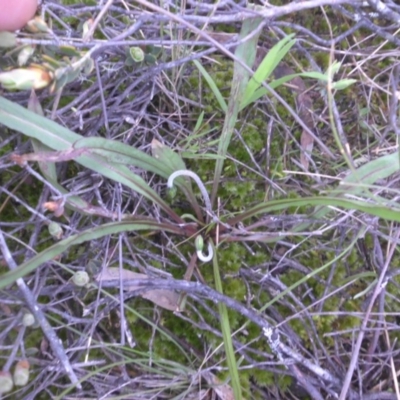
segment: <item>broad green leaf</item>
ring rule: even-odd
[[[157,140],[153,138],[151,145],[152,154],[155,160],[163,166],[164,170],[164,177],[168,179],[171,174],[176,171],[181,170],[186,170],[186,166],[183,160],[179,154]],[[193,196],[191,182],[190,180],[183,177],[177,177],[174,182],[186,192],[192,196]]]
[[[167,179],[170,174],[163,163],[140,150],[120,142],[103,138],[95,137],[87,137],[89,138],[84,138],[74,143],[73,146],[76,149],[81,149],[86,148],[89,154],[92,154],[100,156],[106,160],[116,164],[128,165],[138,167],[146,171],[155,173]]]
[[[74,143],[83,137],[46,118],[36,114],[28,110],[23,107],[0,96],[0,123],[10,128],[25,134],[26,136],[35,138],[45,144],[51,149],[59,151],[70,149]]]
[[[163,166],[167,178],[174,172],[180,170],[186,170],[186,166],[183,160],[179,154],[157,140],[153,138],[151,145],[152,154],[154,158],[159,164]],[[180,181],[183,185],[187,184],[187,181],[181,177],[176,179],[176,182]],[[189,188],[191,186],[189,180]]]
[[[77,146],[78,141],[83,139],[83,137],[65,128],[54,122],[36,114],[4,98],[0,98],[0,123],[5,125],[10,128],[21,132],[29,137],[34,138],[45,144],[54,150],[63,151],[72,149],[75,143]],[[109,161],[105,157],[88,152],[88,154],[77,157],[76,161],[87,168],[91,169],[113,180],[121,183],[129,187],[157,204],[173,218],[177,221],[181,221],[179,217],[155,191],[151,189],[143,179],[132,172],[124,165]]]
[[[399,157],[398,153],[393,153],[393,154],[382,156],[363,165],[347,176],[332,193],[332,194],[336,193],[341,194],[347,193],[360,194],[368,188],[368,186],[372,185],[378,181],[389,177],[400,169]]]
[[[160,230],[177,234],[181,233],[179,228],[169,224],[158,223],[150,220],[143,219],[133,222],[129,221],[115,222],[102,225],[71,236],[63,240],[56,243],[22,264],[16,269],[1,275],[0,284],[0,289],[2,289],[35,270],[36,268],[58,256],[65,251],[71,246],[80,244],[89,241],[98,239],[108,235],[117,234],[121,232],[144,230]]]
[[[56,166],[54,162],[49,162],[43,161],[45,162],[38,162],[39,167],[43,175],[49,182],[53,182],[57,183],[57,179]],[[44,114],[43,110],[39,101],[34,91],[32,91],[28,103],[28,109],[33,112],[39,115],[43,116]],[[32,138],[31,140],[33,149],[35,153],[46,152],[50,152],[52,149],[43,143],[36,139]]]
[[[66,195],[66,206],[69,206],[72,210],[89,215],[98,215],[110,218],[113,217],[113,213],[106,210],[100,207],[92,205],[78,196],[71,196],[68,191],[58,184],[58,179],[56,171],[56,166],[54,162],[46,161],[39,161],[38,163],[40,170],[47,181],[62,194]],[[34,91],[33,90],[28,102],[28,109],[37,114],[43,116],[44,114],[38,99]],[[32,138],[31,141],[35,153],[48,153],[53,152],[51,148],[40,141],[36,139]]]
[[[334,60],[333,63],[328,66],[326,73],[326,75],[332,79],[334,75],[338,72],[341,66],[341,62],[339,62],[336,60]]]

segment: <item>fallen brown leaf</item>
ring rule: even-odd
[[[145,292],[140,295],[142,297],[165,309],[173,311],[180,311],[179,307],[180,301],[180,295],[174,291],[163,289],[153,289]],[[122,277],[123,280],[138,280],[137,284],[124,285],[124,290],[129,291],[133,291],[141,288],[140,284],[140,280],[145,280],[149,279],[149,276],[145,274],[139,273],[125,269],[121,269]],[[120,279],[120,269],[117,267],[110,267],[105,269],[96,276],[95,280],[99,282],[103,281]]]

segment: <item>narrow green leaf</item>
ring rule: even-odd
[[[325,83],[328,83],[328,76],[319,72],[304,72],[302,73],[291,74],[272,81],[268,84],[271,89],[275,89],[287,82],[296,77],[300,77],[316,79]],[[244,108],[253,103],[260,98],[265,95],[269,92],[265,87],[261,86],[252,93],[252,94],[245,98],[241,105],[240,110],[244,109]],[[346,79],[333,83],[333,88],[337,90],[341,90],[347,87],[356,82],[356,80],[352,79]]]
[[[232,335],[227,308],[224,303],[218,303],[218,307],[220,316],[221,328],[226,356],[231,379],[231,385],[233,389],[235,400],[242,400],[242,392],[239,375],[238,369],[235,356],[234,347],[232,341]],[[215,246],[212,244],[214,254],[213,261],[213,267],[216,290],[223,294],[222,280],[221,279]]]
[[[262,203],[227,221],[228,225],[234,225],[251,217],[253,217],[261,213],[266,213],[279,210],[286,209],[290,207],[315,206],[337,207],[341,207],[345,209],[362,211],[368,214],[392,221],[396,221],[400,222],[400,208],[395,209],[383,206],[379,206],[366,201],[352,200],[336,197],[307,197],[309,198],[290,199],[276,200]],[[321,215],[314,213],[313,216],[317,219],[322,217]],[[326,208],[327,212],[329,212],[329,208]]]
[[[245,92],[243,96],[242,104],[249,104],[248,100],[253,94],[260,85],[270,76],[277,66],[286,55],[295,43],[294,34],[290,34],[281,40],[275,45],[271,48],[262,61],[254,74],[249,81],[246,88]],[[241,110],[244,107],[241,105]]]
[[[235,61],[234,68],[234,72],[228,106],[226,112],[224,123],[218,148],[218,155],[224,158],[217,159],[214,175],[214,181],[212,191],[211,202],[213,203],[216,197],[226,154],[233,132],[236,123],[240,105],[243,100],[243,96],[246,89],[249,76],[249,72],[239,63]],[[260,29],[256,35],[253,34],[249,40],[240,44],[235,51],[235,56],[245,64],[251,68],[253,66],[256,54],[257,43],[260,32]],[[257,17],[255,18],[246,19],[243,23],[239,38],[241,40],[248,36],[257,29],[263,19]]]
[[[198,118],[195,126],[193,130],[193,132],[197,132],[199,131],[201,126],[202,126],[204,118],[204,111],[201,111],[201,112]]]
[[[183,151],[181,154],[183,158],[188,159],[202,160],[201,159],[207,160],[211,160],[224,159],[223,157],[215,154],[205,153],[196,153],[187,151]]]
[[[202,65],[200,64],[198,60],[193,60],[193,62],[196,66],[207,82],[215,97],[219,104],[222,111],[226,112],[227,108],[227,105],[222,95],[217,86],[212,78]]]
[[[38,162],[39,167],[44,177],[50,182],[57,182],[58,178],[57,179],[56,167],[55,163],[49,162],[43,161],[45,162]],[[32,90],[28,103],[28,109],[37,114],[43,117],[44,113],[43,110],[35,92]],[[50,152],[52,149],[43,143],[36,139],[32,138],[31,140],[33,149],[35,153],[46,152]]]
[[[144,230],[160,230],[177,234],[181,233],[179,228],[169,224],[158,223],[150,220],[143,219],[133,222],[129,221],[115,222],[102,225],[71,236],[63,240],[58,242],[53,245],[22,264],[17,269],[8,272],[2,275],[0,281],[0,290],[16,281],[16,279],[21,278],[35,270],[39,266],[51,260],[70,248],[70,246],[80,244],[91,240],[95,240],[108,235],[117,234],[121,232]]]
[[[253,103],[260,98],[265,95],[268,94],[269,90],[262,86],[256,90],[248,97],[243,101],[240,107],[240,110],[242,110],[249,105]],[[295,77],[302,75],[300,74],[291,74],[278,79],[272,81],[272,82],[268,84],[271,89],[275,89],[285,83],[289,81]]]
[[[337,90],[341,90],[345,89],[350,86],[357,82],[355,79],[345,79],[335,82],[333,82],[332,87],[332,89]]]

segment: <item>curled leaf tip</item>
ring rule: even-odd
[[[201,249],[196,251],[198,259],[203,262],[208,262],[212,260],[214,254],[213,253],[213,249],[211,243],[208,243],[208,255],[204,255]]]
[[[173,186],[174,180],[178,177],[182,176],[186,176],[191,178],[195,181],[199,188],[203,197],[207,211],[212,214],[212,208],[210,199],[207,191],[204,184],[200,178],[197,174],[189,170],[178,170],[174,172],[169,176],[167,183],[168,188],[172,188]]]

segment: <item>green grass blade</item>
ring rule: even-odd
[[[232,225],[262,213],[268,213],[274,211],[282,210],[291,207],[316,206],[339,207],[350,210],[356,210],[388,220],[400,222],[400,208],[393,209],[385,206],[381,206],[362,200],[350,200],[337,197],[308,197],[304,198],[276,200],[260,204],[233,218],[227,221],[228,224]],[[326,207],[327,212],[331,210]],[[318,219],[322,217],[319,215]]]
[[[256,90],[244,101],[242,103],[240,110],[244,109],[245,107],[254,102],[263,96],[269,93],[269,90],[262,86]],[[297,73],[299,74],[293,74],[284,76],[269,83],[269,88],[274,89],[275,89],[294,78],[303,75],[302,73]]]
[[[224,158],[215,154],[207,153],[194,153],[187,151],[183,151],[181,154],[183,158],[187,159],[202,160],[213,160],[222,159]]]
[[[333,190],[329,192],[328,196],[342,197],[346,194],[361,196],[374,199],[378,203],[384,204],[379,196],[372,196],[369,190],[373,184],[382,179],[386,179],[394,173],[399,170],[400,166],[397,154],[390,154],[392,155],[383,156],[367,163],[355,170],[350,172],[348,176]],[[312,218],[321,219],[330,211],[329,207],[318,207],[313,214]],[[300,231],[306,229],[309,224],[301,224],[295,229]]]
[[[222,111],[226,112],[227,110],[227,105],[224,98],[223,97],[217,86],[212,78],[206,70],[200,63],[198,60],[193,60],[193,62],[203,76],[207,82],[215,97],[219,104]]]
[[[217,194],[222,171],[227,151],[233,132],[236,123],[240,105],[246,88],[249,77],[248,71],[244,67],[235,61],[231,90],[228,107],[226,113],[224,123],[218,148],[218,155],[224,158],[217,160],[214,174],[214,181],[212,191],[211,202],[213,203]],[[253,35],[250,39],[238,46],[235,52],[236,57],[251,68],[255,59],[259,31],[258,35]],[[239,41],[244,38],[256,30],[262,21],[261,17],[244,20],[239,37]]]
[[[181,233],[179,228],[169,224],[158,223],[154,221],[144,219],[133,222],[128,221],[108,223],[82,232],[69,237],[56,243],[22,264],[16,269],[1,275],[0,284],[0,289],[2,289],[35,270],[39,266],[51,260],[65,251],[71,246],[80,244],[88,241],[97,239],[108,235],[117,234],[121,232],[143,230],[160,230],[177,234]]]
[[[219,303],[218,306],[220,317],[222,334],[223,336],[224,346],[227,359],[228,368],[230,373],[231,381],[231,385],[233,389],[235,400],[242,400],[242,391],[240,383],[239,374],[236,361],[232,339],[232,335],[229,320],[228,312],[225,303]],[[213,258],[213,267],[216,290],[223,294],[222,282],[220,275],[219,268],[215,246],[213,244],[213,250],[215,255]]]
[[[327,197],[319,197],[296,199],[288,199],[272,201],[260,204],[229,220],[228,224],[235,224],[248,218],[256,215],[262,212],[268,212],[280,210],[295,206],[313,205],[317,206],[313,213],[309,216],[316,220],[321,219],[327,215],[331,210],[331,206],[357,210],[389,220],[399,221],[400,209],[395,204],[387,205],[389,201],[373,195],[368,191],[373,184],[382,179],[387,178],[399,170],[400,166],[399,158],[397,153],[393,153],[379,158],[369,162],[349,174],[334,190],[330,191]],[[303,231],[311,224],[307,222],[298,225],[291,231]],[[344,195],[355,195],[360,196],[364,195],[365,200],[351,200],[344,198]],[[375,200],[374,204],[370,203],[370,199]]]
[[[200,129],[203,123],[204,117],[204,111],[201,111],[201,112],[198,118],[195,126],[193,130],[193,132],[198,132]]]
[[[354,246],[359,238],[365,233],[366,229],[364,227],[355,237],[350,244],[350,245],[346,247],[343,251],[328,262],[320,267],[314,270],[310,273],[306,275],[284,290],[275,296],[258,311],[263,311],[274,304],[280,299],[284,297],[286,294],[291,292],[297,288],[297,287],[306,282],[311,278],[321,273],[328,267],[332,265],[345,257],[349,253],[354,249]]]
[[[325,83],[328,82],[328,77],[320,72],[302,72],[304,73],[289,74],[291,75],[284,76],[269,83],[269,88],[274,89],[291,80],[296,77],[302,77],[315,79],[321,81]],[[263,96],[268,94],[269,90],[262,86],[255,89],[253,93],[246,94],[239,110],[242,110],[250,104],[254,102]],[[353,79],[345,79],[333,83],[333,88],[337,90],[341,90],[348,87],[357,81]]]
[[[260,86],[272,73],[280,62],[286,55],[295,43],[294,34],[290,34],[281,40],[270,49],[262,61],[254,74],[251,78],[248,83],[242,100],[240,109],[244,109],[244,104],[249,104],[248,100]]]

